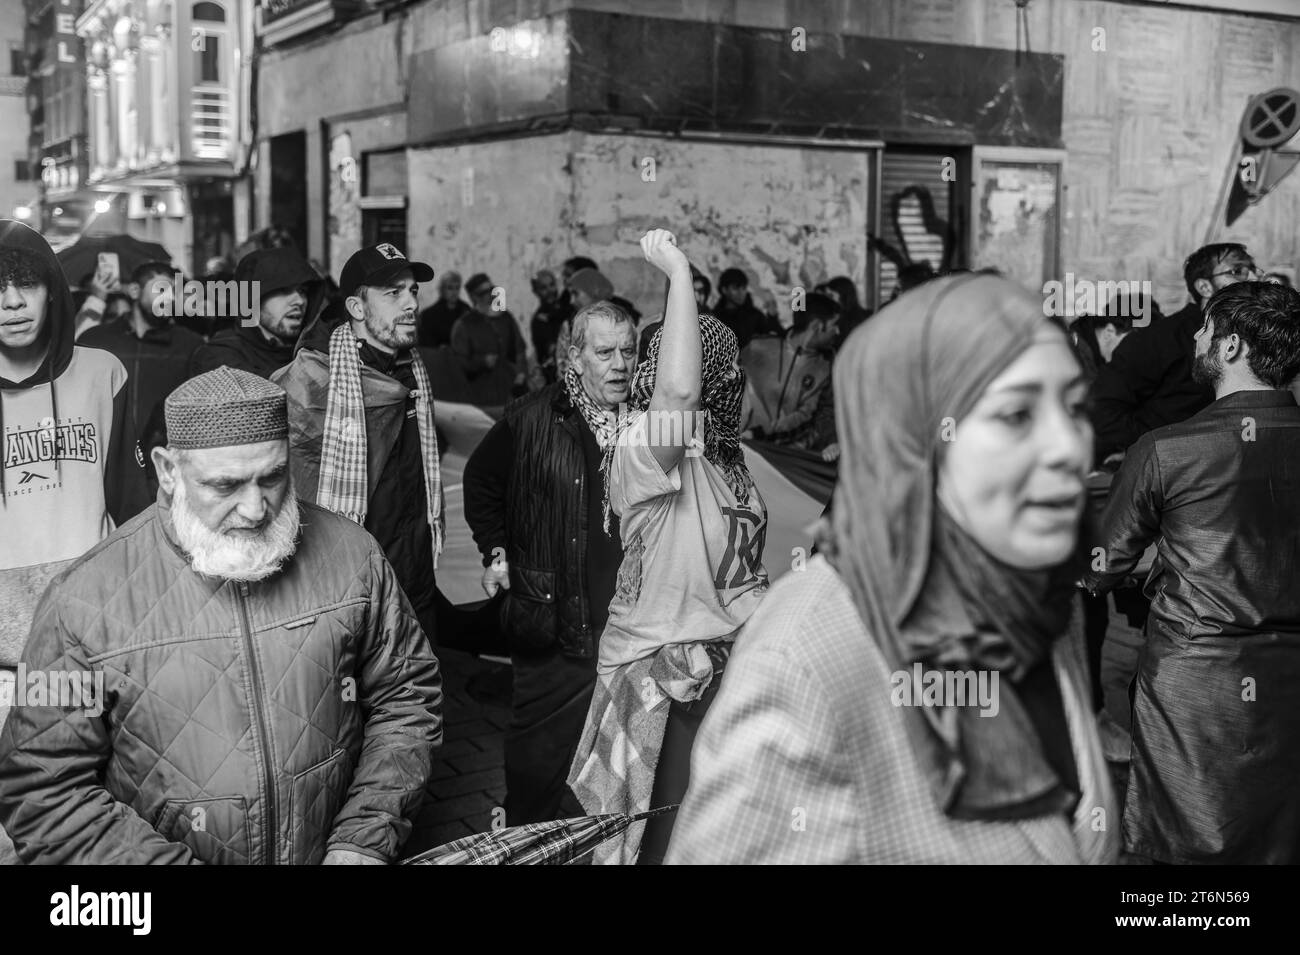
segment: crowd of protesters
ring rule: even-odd
[[[715,286],[665,229],[645,233],[640,252],[665,279],[664,305],[645,319],[588,257],[530,276],[538,305],[525,327],[488,273],[435,272],[387,242],[357,250],[334,280],[274,231],[235,263],[208,262],[207,275],[259,286],[259,313],[240,323],[176,314],[171,264],[144,262],[119,287],[97,272],[77,302],[56,257],[37,232],[11,221],[0,224],[0,602],[0,666],[101,673],[101,710],[15,706],[0,733],[0,820],[24,862],[390,863],[400,859],[441,738],[440,637],[462,620],[437,589],[437,566],[447,535],[435,398],[453,382],[462,399],[500,412],[464,469],[465,514],[513,665],[512,715],[504,743],[508,825],[596,813],[651,814],[596,850],[597,862],[1115,862],[1295,862],[1300,839],[1300,700],[1288,686],[1300,658],[1298,594],[1300,293],[1265,277],[1241,244],[1206,245],[1184,261],[1187,306],[1165,317],[1149,298],[1117,299],[1067,325],[1038,296],[996,274],[900,266],[893,300],[872,316],[847,276],[797,290],[788,327],[739,267],[722,270]],[[766,562],[767,504],[746,463],[744,443],[767,442],[839,470],[808,566],[773,583]],[[1145,629],[1145,647],[1129,692],[1131,740],[1106,710],[1099,671],[1111,605]],[[937,691],[967,679],[993,685],[983,708]],[[1108,763],[1130,763],[1126,792],[1116,793]],[[1092,824],[1122,810],[1122,827]]]

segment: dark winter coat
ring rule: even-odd
[[[1096,457],[1099,462],[1115,452],[1125,451],[1144,434],[1157,428],[1183,421],[1205,408],[1213,401],[1213,390],[1191,379],[1195,345],[1194,336],[1204,321],[1199,305],[1190,302],[1185,308],[1144,328],[1136,328],[1119,343],[1109,363],[1100,367],[1093,388],[1093,414]]]
[[[116,355],[126,368],[130,411],[133,421],[143,429],[149,421],[154,409],[179,385],[187,380],[189,366],[196,350],[204,345],[203,338],[188,329],[170,324],[148,329],[143,337],[137,336],[129,320],[121,319],[109,324],[94,327],[86,331],[78,342],[81,346],[99,348]],[[142,444],[143,450],[148,453],[149,445]]]
[[[561,382],[515,401],[480,443],[465,467],[465,515],[486,566],[502,547],[509,565],[510,588],[505,598],[503,627],[515,647],[532,652],[558,647],[568,657],[593,658],[603,624],[594,626],[587,584],[588,534],[604,534],[603,527],[588,527],[589,494],[603,495],[603,486],[589,474],[583,447],[584,421],[569,400],[565,386]]]

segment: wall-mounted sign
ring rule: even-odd
[[[82,11],[82,0],[59,0],[55,13],[55,36],[57,60],[58,64],[76,64],[80,62],[81,42],[76,33],[75,24],[77,18]]]
[[[339,20],[345,19],[362,7],[361,0],[260,0],[258,7],[258,32],[266,45],[273,45],[287,39]]]

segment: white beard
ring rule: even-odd
[[[296,495],[290,486],[276,518],[255,538],[239,537],[209,530],[189,506],[183,482],[178,480],[172,497],[171,508],[172,522],[179,544],[189,557],[193,570],[202,575],[236,581],[258,581],[276,573],[295,551],[300,523],[300,514]]]

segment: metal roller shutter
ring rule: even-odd
[[[894,197],[913,186],[925,188],[932,198],[936,215],[950,222],[952,183],[942,179],[942,162],[945,157],[953,155],[953,151],[933,150],[895,149],[885,148],[882,161],[881,204],[881,239],[903,252],[914,262],[928,261],[937,271],[943,264],[943,237],[927,232],[921,214],[920,203],[910,197],[900,205],[897,231],[892,218]],[[890,300],[897,283],[897,272],[893,263],[880,255],[879,287],[881,304]]]

